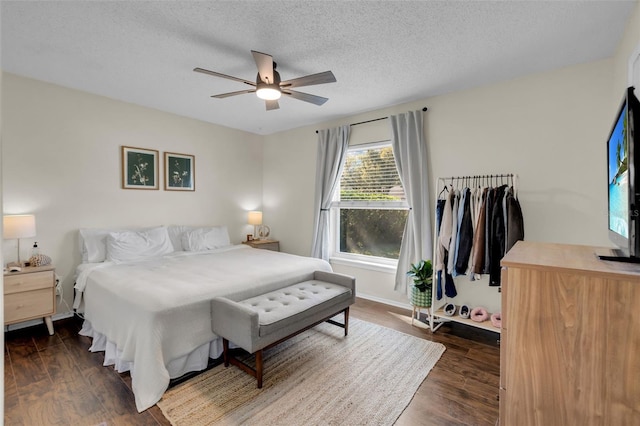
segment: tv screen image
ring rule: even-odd
[[[599,259],[627,262],[640,263],[640,123],[640,103],[634,93],[634,87],[628,87],[620,104],[607,140],[608,218],[607,226],[609,239],[617,248],[612,250],[613,255],[599,255]]]
[[[629,159],[629,152],[627,140],[627,106],[625,105],[619,116],[610,136],[608,146],[609,215],[609,229],[625,238],[629,238],[629,171],[628,167]]]

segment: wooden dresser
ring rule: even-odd
[[[5,272],[3,277],[4,281],[4,325],[12,324],[38,318],[43,318],[50,335],[54,334],[53,324],[51,316],[55,313],[56,303],[55,280],[55,270],[52,265],[39,267],[23,267],[21,272]]]
[[[500,369],[500,426],[545,425],[640,425],[640,265],[599,260],[595,254],[610,254],[610,250],[593,247],[519,241],[502,260],[502,323]]]

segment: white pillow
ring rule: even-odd
[[[190,230],[184,232],[182,236],[182,246],[185,251],[194,251],[209,250],[224,247],[230,245],[230,240],[226,226],[217,226],[219,227],[201,228],[197,228]]]
[[[93,263],[104,262],[106,258],[106,244],[108,235],[112,232],[131,231],[139,231],[153,229],[153,227],[139,227],[121,228],[118,227],[114,228],[83,228],[79,230],[79,235],[80,249],[83,263]]]
[[[173,246],[170,240],[166,227],[160,227],[151,229],[139,231],[130,231],[110,232],[107,238],[106,249],[107,254],[105,259],[115,262],[138,260],[150,257],[159,256],[173,252]]]
[[[167,227],[170,239],[174,248],[174,251],[181,251],[185,250],[182,244],[182,237],[184,233],[191,230],[197,228],[193,226],[181,225],[169,225]]]
[[[110,232],[112,232],[117,229],[99,229],[94,228],[90,229],[80,229],[79,233],[80,237],[80,246],[83,263],[90,263],[103,262],[106,257],[106,239]]]

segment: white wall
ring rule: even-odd
[[[21,241],[22,258],[28,258],[33,240],[37,241],[41,252],[51,257],[62,280],[66,303],[71,306],[75,268],[80,261],[77,239],[78,228],[174,224],[223,224],[228,226],[232,241],[239,243],[251,227],[247,225],[246,211],[262,207],[262,137],[252,134],[181,117],[5,73],[2,82],[2,162],[4,214],[32,213],[36,215],[37,237]],[[120,149],[122,145],[160,150],[195,155],[195,192],[121,190],[121,158]],[[15,240],[4,242],[5,262],[15,260],[16,244]],[[68,306],[59,303],[58,313],[68,312]]]
[[[617,48],[614,57],[614,72],[613,89],[614,97],[612,107],[615,109],[622,98],[623,92],[629,85],[629,71],[628,67],[630,58],[633,54],[637,55],[640,47],[640,4],[639,2],[634,11],[629,17],[622,39]],[[640,96],[640,78],[635,82],[636,86],[636,96]],[[638,56],[633,58],[636,62],[636,66],[640,67],[640,63],[638,63]],[[640,71],[636,69],[636,72]]]
[[[280,239],[282,246],[295,253],[309,254],[312,236],[310,231],[313,218],[313,185],[315,173],[316,129],[357,122],[428,106],[425,118],[425,133],[429,149],[429,176],[433,183],[437,177],[483,174],[514,173],[520,176],[520,198],[524,211],[526,240],[608,245],[606,230],[605,140],[613,114],[611,106],[612,60],[599,61],[471,90],[450,94],[354,116],[344,120],[272,135],[265,138],[264,189],[265,215]],[[359,293],[406,304],[406,297],[393,291],[393,274],[335,265],[334,270],[354,274],[358,279]],[[388,120],[353,127],[353,136],[358,139],[383,140],[389,138]]]

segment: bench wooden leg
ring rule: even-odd
[[[223,358],[225,367],[228,367],[229,365],[229,342],[227,339],[223,338]]]
[[[255,354],[255,362],[256,368],[255,370],[257,382],[257,388],[262,388],[263,382],[263,352],[262,350],[258,350]]]
[[[348,331],[349,313],[349,307],[347,307],[344,311],[344,335],[346,336],[348,335]]]

